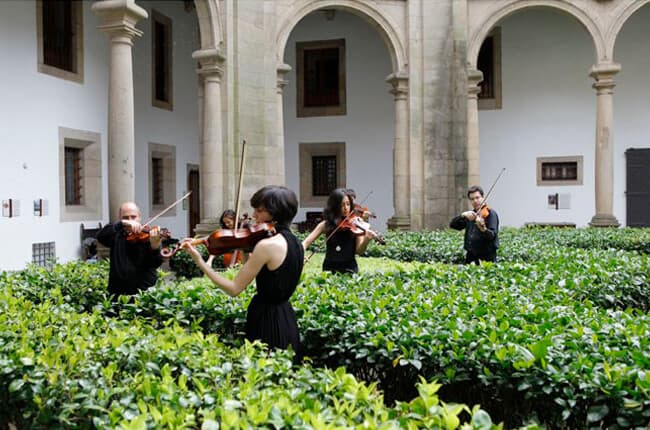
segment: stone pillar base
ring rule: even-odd
[[[617,219],[613,215],[605,214],[595,214],[592,218],[589,224],[592,227],[619,227],[620,225]]]
[[[207,218],[209,219],[204,219],[198,224],[196,226],[194,230],[194,235],[202,237],[207,236],[217,229],[222,229],[218,218]]]
[[[387,222],[388,229],[393,230],[399,230],[406,231],[410,230],[411,226],[409,217],[404,217],[394,216],[389,218]]]

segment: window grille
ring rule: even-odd
[[[69,206],[82,204],[82,158],[83,148],[65,147],[65,203]]]
[[[152,203],[155,205],[161,205],[164,203],[163,182],[163,158],[152,157]]]
[[[578,162],[542,162],[542,181],[555,181],[578,180]]]
[[[55,249],[55,242],[45,242],[41,243],[32,243],[32,260],[33,264],[43,267],[51,267],[54,263],[56,258]]]
[[[312,173],[313,177],[312,182],[313,186],[312,195],[317,196],[328,196],[331,191],[336,188],[337,182],[337,158],[335,154],[330,156],[312,156]]]

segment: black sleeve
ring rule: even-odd
[[[467,219],[461,215],[460,215],[453,218],[450,223],[450,228],[458,230],[462,230],[466,227],[467,223]]]
[[[114,239],[116,235],[122,231],[122,225],[120,221],[106,225],[97,233],[96,238],[98,242],[105,246],[110,247],[113,245]]]
[[[147,248],[147,252],[145,260],[147,267],[153,268],[157,268],[161,266],[163,259],[160,253],[161,248],[151,249],[149,242],[147,240],[146,244]]]

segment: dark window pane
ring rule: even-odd
[[[73,6],[71,0],[45,0],[42,2],[43,56],[44,64],[72,72],[76,72],[75,68],[73,39],[74,37],[73,14]]]
[[[324,49],[306,49],[304,52],[304,107],[317,107],[336,106],[340,105],[339,92],[339,48],[326,48]]]
[[[328,196],[332,190],[336,188],[337,184],[337,164],[336,155],[330,156],[312,156],[312,183],[313,185],[312,196]]]
[[[154,157],[152,160],[152,203],[156,205],[163,205],[163,159]]]
[[[494,37],[489,35],[485,40],[482,45],[479,53],[477,65],[478,69],[483,73],[483,80],[480,84],[481,90],[479,94],[479,98],[486,98],[490,99],[495,97],[494,80],[495,76],[494,53]]]
[[[549,181],[553,181],[578,180],[578,169],[577,162],[547,162],[542,164],[542,180]]]
[[[154,58],[155,64],[155,81],[154,85],[155,89],[155,99],[160,101],[169,102],[169,76],[168,72],[169,64],[169,34],[167,26],[163,23],[159,22],[155,22],[155,48]]]
[[[80,205],[82,198],[82,180],[81,182],[82,174],[81,170],[82,168],[81,157],[83,149],[79,148],[65,147],[65,154],[64,164],[65,172],[65,205]]]

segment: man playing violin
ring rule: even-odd
[[[498,215],[494,209],[488,207],[484,203],[484,193],[482,187],[474,185],[470,187],[467,192],[467,196],[474,210],[466,211],[453,218],[450,223],[450,227],[457,230],[465,229],[464,240],[464,249],[467,251],[465,259],[465,264],[473,263],[478,264],[482,261],[496,262],[497,252],[499,244],[498,236],[499,220]]]
[[[157,268],[161,265],[163,260],[160,253],[161,239],[159,227],[151,227],[148,231],[148,235],[142,234],[143,230],[141,223],[141,213],[137,205],[132,202],[125,202],[120,207],[119,214],[120,220],[105,226],[97,233],[97,240],[102,244],[110,248],[110,263],[108,287],[108,293],[115,295],[132,295],[147,289],[157,282]]]

